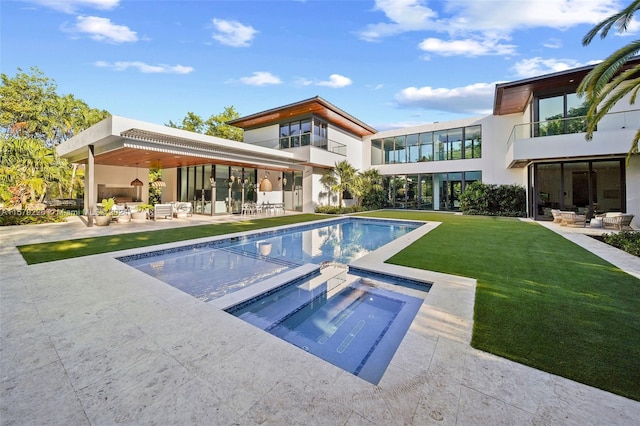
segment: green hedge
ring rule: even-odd
[[[618,233],[606,234],[603,235],[603,240],[608,244],[624,251],[635,256],[640,257],[640,232],[630,231],[623,231]]]
[[[495,216],[518,217],[526,217],[526,192],[524,188],[518,185],[503,185],[487,184],[477,181],[468,185],[460,198],[460,207],[462,212],[467,215],[480,215]]]

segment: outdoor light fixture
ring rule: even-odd
[[[151,186],[155,188],[162,188],[166,187],[166,183],[160,178],[157,179],[151,183]]]
[[[136,178],[132,181],[130,182],[130,186],[139,187],[144,186],[143,182],[142,181],[138,179],[138,163],[136,163]]]
[[[273,191],[272,190],[272,184],[268,178],[268,176],[269,172],[267,170],[264,177],[261,181],[259,187],[259,191],[264,193]]]

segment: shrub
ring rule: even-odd
[[[361,207],[355,205],[348,207],[343,207],[341,208],[337,206],[316,206],[315,211],[316,213],[327,214],[343,214],[354,213],[362,211]]]
[[[524,188],[518,185],[503,185],[487,184],[477,181],[466,186],[465,191],[461,194],[460,203],[461,210],[464,214],[473,215],[505,216],[512,217],[526,217],[526,192]]]
[[[605,243],[622,250],[632,255],[640,257],[640,232],[634,231],[623,231],[618,233],[604,234],[602,236]]]
[[[44,210],[12,210],[0,210],[0,226],[22,225],[35,224],[49,223],[64,222],[68,216],[74,214],[63,210],[48,209]]]

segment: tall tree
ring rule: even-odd
[[[206,121],[200,116],[192,112],[188,112],[185,118],[184,117],[179,125],[170,120],[167,126],[204,134],[236,141],[243,141],[243,130],[234,126],[226,124],[229,121],[240,117],[239,113],[235,110],[234,106],[224,107],[224,111],[216,115],[211,115]]]
[[[75,171],[76,167],[57,157],[54,147],[83,130],[107,117],[109,113],[103,110],[89,108],[87,104],[71,95],[59,96],[56,92],[57,87],[54,81],[46,77],[39,69],[34,67],[27,73],[18,68],[18,72],[14,78],[1,73],[0,100],[0,191],[3,201],[14,202],[24,205],[42,201],[49,190],[54,188],[57,196],[64,196],[76,187]]]
[[[0,88],[0,126],[3,130],[5,135],[37,139],[47,146],[55,146],[110,115],[107,111],[89,108],[87,104],[71,95],[59,96],[56,92],[57,86],[54,81],[45,76],[37,67],[32,67],[30,73],[25,73],[19,67],[16,76],[12,78],[3,73],[1,75],[2,84]]]
[[[591,140],[599,122],[611,109],[615,104],[630,93],[629,104],[634,105],[640,88],[640,64],[623,71],[623,67],[629,59],[637,55],[640,50],[640,40],[635,40],[617,50],[591,70],[581,83],[578,89],[578,93],[586,97],[588,107],[586,136],[587,140]],[[621,11],[604,20],[591,29],[585,36],[582,42],[585,46],[591,43],[594,37],[599,33],[601,38],[605,38],[614,27],[618,33],[626,32],[635,14],[640,8],[640,0],[634,0],[631,4]],[[627,163],[633,152],[639,152],[640,130],[639,128],[633,139],[627,158]]]

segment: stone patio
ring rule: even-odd
[[[78,220],[60,224],[0,228],[0,263],[1,277],[0,423],[15,425],[205,424],[228,425],[268,424],[369,425],[417,425],[440,424],[456,425],[505,424],[622,425],[639,424],[640,403],[484,353],[470,347],[475,287],[475,280],[388,265],[380,263],[420,235],[412,233],[357,261],[358,265],[406,275],[434,282],[421,310],[377,387],[250,325],[116,260],[116,256],[147,251],[140,249],[27,266],[15,245],[93,235],[116,234],[166,227],[185,226],[239,218],[196,217],[137,224],[87,228]],[[640,278],[640,260],[586,236],[584,232],[564,229],[549,223],[540,223]],[[438,225],[430,222],[420,233],[427,232]],[[185,242],[153,247],[167,248]]]

